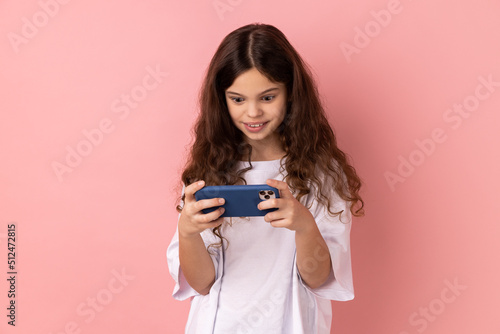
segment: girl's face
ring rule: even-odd
[[[238,76],[230,87],[225,92],[226,100],[229,112],[233,122],[238,129],[242,131],[246,142],[255,147],[271,146],[270,149],[276,149],[276,145],[280,145],[279,136],[275,131],[285,118],[287,97],[285,84],[273,82],[268,79],[254,67]]]

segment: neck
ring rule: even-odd
[[[281,159],[286,153],[281,147],[277,147],[273,148],[267,147],[262,148],[257,146],[257,147],[252,145],[251,161],[269,161]],[[245,161],[248,161],[248,155],[244,155],[242,159]]]
[[[251,161],[269,161],[274,160],[281,159],[286,153],[282,146],[281,141],[278,134],[276,132],[273,136],[269,136],[264,140],[252,140],[247,137],[245,140],[252,148],[251,157]],[[242,158],[243,160],[248,161],[248,151]]]

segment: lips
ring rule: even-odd
[[[264,122],[260,123],[244,123],[251,127],[259,127],[265,124],[267,122]]]
[[[257,132],[264,128],[267,124],[269,122],[251,122],[247,123],[244,123],[245,126],[247,130],[248,130],[251,132]]]

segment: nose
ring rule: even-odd
[[[259,104],[255,102],[252,102],[248,104],[247,115],[250,117],[254,118],[259,116],[263,114],[263,112],[260,108]]]

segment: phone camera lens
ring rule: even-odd
[[[263,196],[266,198],[264,199],[269,199],[271,197],[268,195]]]
[[[275,193],[271,190],[269,190],[268,193],[269,195],[273,195]]]
[[[264,191],[260,191],[259,193],[260,195],[264,195],[267,193]]]

